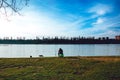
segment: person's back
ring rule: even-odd
[[[64,57],[63,52],[64,51],[60,48],[58,52],[58,56],[60,57]]]

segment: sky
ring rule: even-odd
[[[20,37],[35,38],[36,36],[40,37],[44,36],[46,37],[51,36],[49,37],[60,36],[73,37],[82,36],[86,37],[93,36],[97,38],[98,37],[108,37],[113,38],[117,35],[120,35],[120,4],[119,6],[120,0],[30,0],[29,5],[23,8],[20,12],[21,15],[15,14],[6,16],[0,12],[0,37]]]

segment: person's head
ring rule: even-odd
[[[62,49],[60,48],[59,48],[60,50]]]

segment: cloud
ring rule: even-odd
[[[112,11],[112,7],[106,4],[99,4],[101,3],[97,4],[89,9],[88,11],[89,13],[93,13],[95,17],[96,16],[101,16],[106,14]]]
[[[0,23],[0,35],[1,37],[8,36],[15,36],[13,37],[22,36],[32,37],[39,36],[65,36],[73,34],[74,33],[70,33],[75,31],[73,30],[76,30],[76,27],[75,27],[77,23],[77,22],[72,23],[67,21],[64,21],[64,23],[61,21],[62,20],[49,15],[49,13],[44,14],[44,12],[38,11],[34,11],[33,12],[34,8],[30,8],[33,10],[28,9],[24,11],[26,12],[22,11],[23,15],[23,16],[18,15],[14,15],[10,17],[9,16],[10,21],[8,21],[2,18],[0,20],[1,20]]]
[[[92,28],[88,30],[91,32],[93,32],[93,34],[95,35],[104,36],[109,36],[114,37],[115,35],[119,35],[120,33],[119,31],[120,29],[119,25],[120,27],[120,21],[119,23],[120,19],[120,16],[119,15],[117,16],[111,17],[107,18],[107,17],[98,18],[98,20],[94,23]],[[94,33],[95,32],[101,32],[99,34],[97,33],[98,34]]]
[[[102,24],[105,20],[106,19],[102,18],[99,17],[96,22],[93,23],[93,25],[95,25]]]

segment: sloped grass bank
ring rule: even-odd
[[[54,57],[50,58],[1,58],[0,61],[0,80],[120,80],[120,57],[69,57],[61,58]]]

